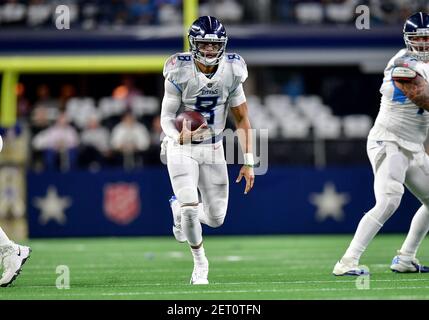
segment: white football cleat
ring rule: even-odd
[[[172,196],[170,200],[169,199],[171,210],[172,210],[173,218],[174,223],[172,228],[173,234],[177,241],[182,243],[187,241],[185,240],[187,240],[181,228],[181,222],[180,205],[176,197]]]
[[[194,263],[194,267],[192,275],[190,282],[190,284],[195,285],[205,285],[209,284],[208,278],[209,266],[208,259],[207,261],[206,257],[204,262]]]
[[[428,273],[429,271],[429,267],[420,264],[418,259],[403,255],[402,255],[398,251],[398,255],[393,258],[390,268],[393,272],[400,273]]]
[[[332,273],[336,276],[345,276],[347,275],[352,276],[356,276],[369,275],[369,271],[364,268],[357,265],[350,264],[342,262],[342,260],[341,260],[336,263]]]
[[[2,277],[0,280],[0,286],[5,287],[9,286],[17,277],[21,273],[22,267],[29,257],[31,253],[31,247],[23,246],[12,243],[13,244],[0,247],[0,253],[2,260],[3,268],[3,272]]]

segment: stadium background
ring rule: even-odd
[[[216,234],[352,233],[362,215],[374,202],[371,170],[366,156],[365,139],[378,110],[382,72],[389,58],[402,47],[401,24],[410,13],[427,5],[426,1],[240,1],[236,0],[208,1],[153,0],[143,1],[11,1],[0,1],[0,69],[3,73],[1,99],[1,132],[6,146],[0,156],[0,215],[2,223],[15,238],[38,237],[139,235],[170,235],[171,217],[168,201],[171,191],[166,168],[159,160],[160,132],[159,115],[163,89],[162,67],[166,57],[183,49],[183,34],[197,15],[211,14],[223,21],[229,35],[228,52],[238,52],[248,63],[249,77],[245,86],[252,123],[256,129],[269,129],[268,172],[257,177],[254,190],[247,196],[242,195],[243,186],[231,183],[229,209],[225,226],[205,232]],[[125,113],[132,113],[136,122],[143,126],[143,137],[134,150],[123,151],[119,142],[112,142],[115,129]],[[418,203],[407,193],[397,214],[385,225],[384,232],[405,232]],[[357,30],[355,7],[361,4],[367,5],[371,11],[370,30]],[[70,29],[58,30],[55,25],[59,15],[54,10],[64,3],[70,10]],[[231,165],[229,180],[233,182],[239,166]],[[68,119],[69,125],[58,125],[62,112]],[[48,135],[70,137],[67,143]],[[48,127],[57,130],[46,134]]]
[[[0,70],[1,74],[0,130],[5,146],[0,155],[0,224],[12,239],[30,245],[33,250],[31,258],[12,287],[0,292],[0,299],[367,299],[429,299],[426,275],[391,274],[389,263],[402,241],[418,203],[407,191],[398,211],[385,225],[361,259],[370,270],[372,278],[331,277],[332,267],[344,251],[362,215],[373,206],[372,174],[366,155],[366,137],[378,111],[383,70],[390,57],[403,47],[402,26],[406,17],[416,10],[429,11],[429,1],[403,0],[289,0],[140,0],[110,1],[0,0]],[[268,172],[256,177],[255,189],[244,197],[244,185],[233,184],[240,165],[230,165],[230,193],[229,210],[224,225],[217,229],[205,229],[205,246],[210,265],[210,286],[188,286],[192,260],[188,247],[175,241],[171,234],[172,219],[168,201],[172,193],[165,165],[161,164],[159,154],[160,134],[159,115],[163,89],[162,67],[166,57],[185,48],[184,34],[195,17],[207,14],[217,16],[225,24],[229,37],[228,52],[238,52],[248,63],[249,77],[245,84],[252,125],[258,129],[269,129],[268,151],[257,150],[268,153]],[[359,30],[356,26],[356,6],[364,4],[370,9],[370,30]],[[55,9],[65,4],[70,12],[70,29],[57,29],[59,16]],[[139,133],[134,148],[122,148],[124,127],[131,127]],[[428,260],[426,239],[418,255],[423,262]],[[65,284],[61,270],[69,270],[70,286]]]
[[[1,166],[0,214],[4,224],[18,238],[39,237],[134,235],[168,235],[172,226],[168,200],[171,194],[167,171],[159,160],[159,113],[163,90],[162,64],[167,56],[183,50],[183,34],[198,12],[197,1],[154,1],[58,1],[3,1],[0,10],[0,67],[2,71],[1,120],[5,149],[0,156]],[[246,197],[242,195],[243,186],[231,183],[229,212],[224,227],[207,233],[229,234],[349,233],[353,231],[363,213],[373,205],[372,176],[365,150],[365,138],[377,113],[380,96],[378,91],[384,67],[390,57],[402,47],[401,24],[404,18],[426,2],[414,1],[242,1],[227,0],[223,1],[200,1],[199,14],[214,14],[225,23],[229,36],[228,51],[240,53],[247,62],[250,75],[245,87],[253,126],[258,129],[269,128],[269,168],[265,175],[257,176],[255,189]],[[123,152],[120,141],[112,144],[114,130],[126,112],[131,112],[143,128],[144,138],[135,149]],[[405,232],[418,203],[407,193],[397,215],[384,227],[384,232]],[[63,143],[52,137],[39,137],[55,124],[63,111],[72,129],[62,126],[52,136],[63,133],[79,139]],[[371,11],[371,30],[358,30],[355,25],[357,15],[354,10],[358,4],[367,4]],[[58,15],[54,8],[65,3],[70,11],[70,29],[58,30],[55,25]],[[238,166],[230,166],[231,182],[238,171]]]

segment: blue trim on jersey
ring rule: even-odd
[[[392,80],[392,84],[394,88],[394,91],[392,100],[396,102],[398,102],[402,104],[407,100],[407,95],[406,97],[402,90],[398,88],[395,84],[394,80]]]
[[[181,94],[182,92],[182,91],[179,86],[175,83],[173,81],[169,80],[177,89]]]

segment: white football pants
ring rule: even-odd
[[[228,186],[229,188],[228,176],[222,141],[213,144],[181,145],[174,141],[167,138],[167,165],[170,178],[174,193],[181,205],[182,225],[183,230],[191,245],[198,245],[202,241],[200,220],[198,218],[198,208],[194,205],[199,204],[198,189],[201,195],[202,207],[205,215],[203,222],[212,227],[218,227],[222,225],[224,221],[227,209],[228,199]]]
[[[382,141],[375,141],[369,140],[367,146],[367,150],[374,174],[374,188],[376,203],[374,207],[361,219],[353,239],[343,258],[348,258],[355,262],[359,261],[360,257],[370,242],[384,224],[392,215],[399,206],[404,190],[404,184],[421,202],[422,206],[417,212],[414,217],[407,237],[400,251],[405,254],[415,256],[418,247],[429,230],[429,157],[423,150],[419,152],[411,152],[401,147],[396,142]]]

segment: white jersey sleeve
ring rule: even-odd
[[[170,81],[180,92],[183,92],[184,88],[192,73],[192,66],[193,62],[190,53],[176,53],[168,58],[165,62],[163,70],[163,74],[166,80]]]
[[[192,110],[201,113],[206,119],[210,132],[214,136],[218,136],[224,130],[228,112],[228,107],[235,107],[246,101],[242,84],[247,78],[248,74],[246,64],[243,58],[237,54],[233,53],[226,53],[219,63],[217,70],[213,75],[209,76],[202,73],[197,66],[191,53],[179,53],[170,57],[166,62],[164,66],[164,71],[166,94],[163,101],[161,121],[164,132],[171,137],[177,137],[177,130],[173,129],[175,114],[182,103],[185,110]]]
[[[243,87],[244,86],[240,83],[238,87],[229,95],[228,102],[229,106],[233,108],[238,106],[246,102],[246,99]]]
[[[226,59],[229,64],[231,64],[232,75],[233,79],[230,93],[228,99],[228,105],[231,107],[236,107],[247,101],[246,99],[242,84],[244,83],[248,76],[248,72],[246,63],[244,59],[239,55],[235,53],[226,53]]]
[[[176,141],[178,141],[179,133],[175,126],[175,122],[176,114],[181,105],[181,94],[176,86],[170,81],[166,79],[165,82],[165,89],[164,96],[162,101],[160,121],[161,126],[164,133],[171,138]]]
[[[165,80],[164,86],[165,88],[164,96],[162,101],[161,114],[161,126],[165,134],[176,141],[178,141],[179,133],[175,126],[175,121],[176,115],[183,101],[182,98],[183,93],[186,89],[188,80],[192,77],[192,68],[193,62],[190,53],[176,53],[168,58],[164,64],[163,73]]]
[[[376,140],[384,140],[395,141],[405,148],[412,151],[421,149],[426,138],[429,126],[429,112],[416,105],[396,86],[395,82],[392,78],[392,73],[395,68],[394,63],[396,59],[401,58],[405,60],[414,58],[407,55],[407,49],[402,49],[388,63],[384,72],[384,76],[383,83],[380,89],[382,95],[380,109],[374,126],[369,135],[369,139]],[[415,69],[427,82],[429,73],[429,66],[422,62],[417,62]]]
[[[239,55],[235,53],[228,53],[227,56],[227,61],[232,64],[233,74],[241,84],[242,83],[247,79],[248,75],[247,65],[244,59]]]

